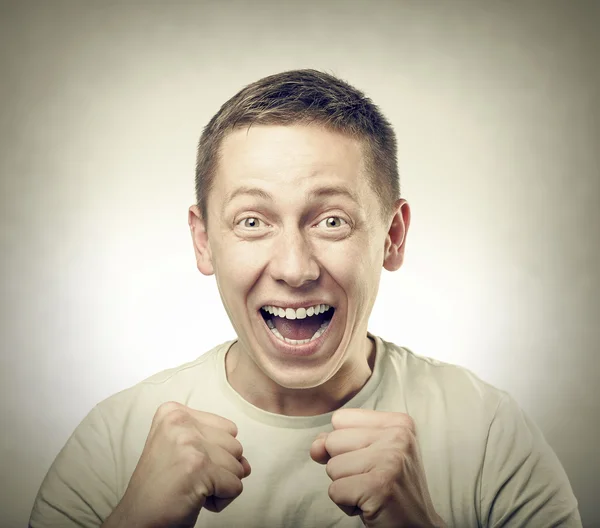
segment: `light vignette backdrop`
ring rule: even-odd
[[[0,238],[1,272],[0,468],[1,472],[0,527],[24,525],[44,474],[76,425],[96,403],[160,370],[187,362],[234,335],[213,280],[197,272],[187,222],[187,207],[193,202],[194,152],[201,129],[225,100],[246,84],[270,73],[309,66],[336,74],[368,93],[397,129],[402,190],[413,211],[405,266],[395,274],[384,271],[370,326],[371,332],[421,354],[467,367],[488,382],[511,393],[544,432],[568,472],[586,526],[600,526],[596,497],[600,487],[598,367],[600,270],[598,55],[599,3],[579,1],[433,2],[417,1],[305,2],[287,5],[274,2],[0,2]]]

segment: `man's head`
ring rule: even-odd
[[[331,75],[314,70],[295,70],[269,76],[248,85],[225,103],[204,129],[198,145],[195,183],[196,202],[206,222],[207,204],[217,171],[222,141],[226,135],[236,129],[257,125],[275,125],[314,124],[358,140],[363,148],[367,178],[380,203],[382,220],[388,218],[392,213],[396,200],[401,196],[397,164],[397,147],[395,134],[390,124],[374,103],[361,92],[345,82]]]
[[[328,383],[345,383],[366,364],[365,351],[368,319],[376,298],[382,266],[391,271],[400,267],[403,259],[405,236],[411,214],[405,201],[398,198],[394,132],[374,105],[357,91],[333,77],[313,71],[299,71],[268,77],[245,89],[226,103],[205,129],[200,144],[197,181],[199,204],[191,207],[189,217],[199,270],[206,275],[215,274],[223,303],[238,336],[245,376],[253,385],[268,384],[289,389],[318,387]],[[323,304],[333,307],[323,313],[310,308]],[[392,159],[384,157],[387,148]]]

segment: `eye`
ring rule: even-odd
[[[349,222],[346,222],[343,218],[336,216],[331,216],[324,219],[320,222],[319,223],[320,226],[324,221],[327,228],[338,228]]]
[[[238,222],[237,225],[243,224],[243,227],[252,229],[253,228],[259,227],[259,222],[261,222],[261,220],[255,217],[246,217]]]

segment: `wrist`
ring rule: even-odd
[[[139,519],[136,520],[127,510],[126,506],[122,500],[99,528],[151,528],[149,524],[143,522]]]

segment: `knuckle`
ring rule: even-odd
[[[418,459],[418,443],[415,435],[410,434],[408,438],[407,439],[405,446],[405,453],[406,453],[411,457],[417,457]]]
[[[325,468],[326,472],[330,479],[335,480],[336,471],[335,468],[335,463],[333,458],[326,463],[326,464]]]
[[[243,478],[245,473],[243,465],[239,462],[238,462],[235,467],[235,473],[234,471],[235,476],[239,479],[241,479]]]
[[[169,413],[164,415],[162,419],[162,423],[166,426],[170,427],[179,425],[183,425],[189,421],[189,415],[185,409],[181,407],[177,407],[172,409]]]
[[[236,459],[240,459],[243,455],[243,447],[241,443],[237,440],[234,439],[234,443],[232,444],[233,450],[233,455]]]
[[[387,430],[387,439],[391,444],[395,446],[402,451],[406,451],[410,452],[416,442],[416,436],[410,429],[403,427],[394,427]]]
[[[195,444],[197,439],[195,435],[191,431],[186,430],[179,432],[174,438],[174,444],[180,447],[190,446]]]
[[[159,418],[162,418],[172,412],[183,407],[178,403],[173,401],[169,401],[161,404],[158,408],[155,415]]]
[[[328,453],[331,453],[335,451],[336,441],[338,439],[339,435],[338,431],[333,431],[326,436],[323,444],[325,448]]]
[[[404,454],[400,451],[396,449],[387,449],[381,453],[383,460],[382,463],[382,467],[386,469],[394,472],[398,470],[403,467],[404,463]]]
[[[337,481],[333,481],[328,488],[328,495],[331,500],[335,503],[337,503],[340,498],[340,494],[339,485]]]
[[[231,487],[232,485],[232,490],[231,490],[235,496],[239,496],[242,493],[243,489],[243,483],[240,479],[236,479],[232,482]]]
[[[414,434],[416,434],[416,425],[414,420],[410,415],[406,414],[404,416],[405,427]]]
[[[211,464],[211,461],[207,454],[202,452],[196,451],[191,451],[185,458],[183,466],[184,473],[188,475],[192,475],[207,469],[206,468]]]
[[[236,423],[232,422],[228,420],[227,423],[228,428],[228,432],[231,436],[235,438],[238,435],[239,431]]]
[[[390,427],[388,431],[390,438],[393,442],[398,443],[404,444],[406,440],[406,429],[402,427]]]

